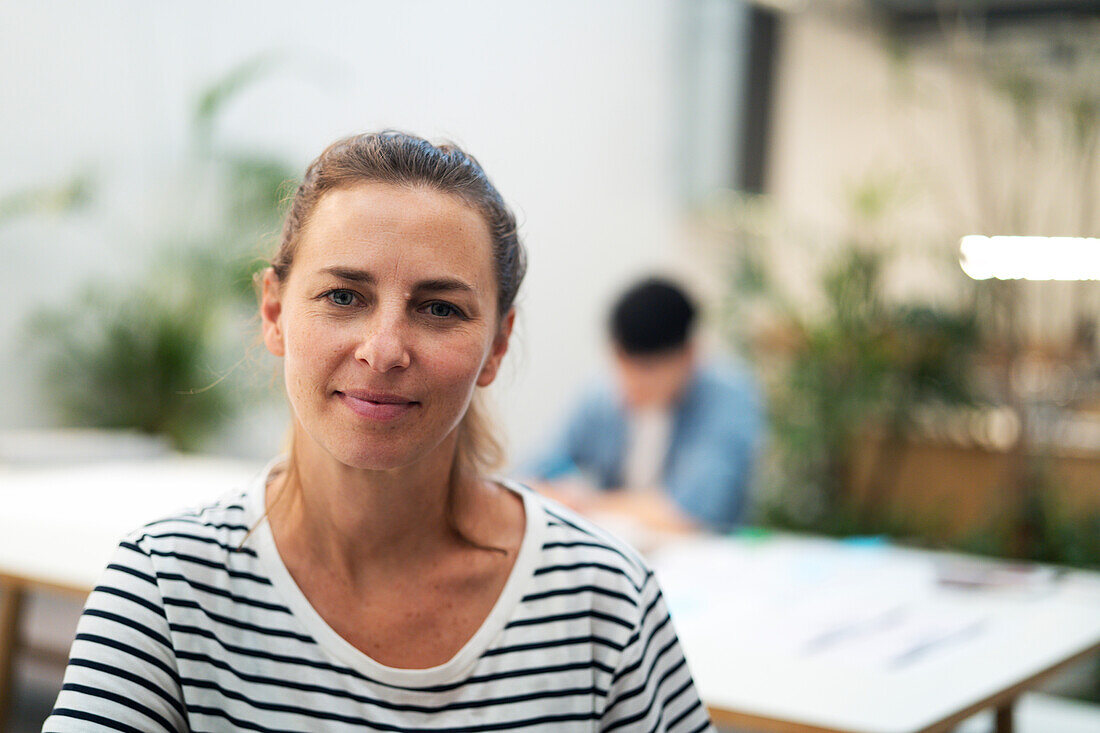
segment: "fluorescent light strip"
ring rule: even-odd
[[[1100,239],[1094,238],[1024,236],[993,236],[969,235],[962,238],[960,244],[960,265],[967,275],[976,280],[996,279],[1057,280],[1100,280]]]

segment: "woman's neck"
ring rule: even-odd
[[[275,479],[267,494],[268,518],[281,553],[301,557],[330,568],[354,584],[369,581],[369,576],[391,569],[405,571],[411,564],[430,563],[460,542],[447,516],[452,490],[463,489],[461,506],[469,507],[471,500],[476,503],[482,486],[477,482],[452,487],[451,472],[455,454],[455,439],[452,435],[421,461],[399,469],[380,471],[353,468],[340,462],[306,438],[292,448],[292,466]]]

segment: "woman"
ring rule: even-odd
[[[264,344],[282,360],[293,421],[292,450],[245,491],[198,511],[151,523],[125,540],[85,608],[58,703],[44,730],[505,730],[703,730],[709,727],[653,576],[633,551],[522,487],[483,478],[496,449],[476,406],[475,391],[493,382],[508,346],[525,259],[511,213],[474,159],[456,148],[389,131],[340,140],[311,164],[289,210],[278,252],[262,279],[261,314]]]

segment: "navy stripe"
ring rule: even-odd
[[[148,732],[89,712],[67,708],[55,708],[50,715],[61,717],[66,717],[91,722],[110,729],[120,731],[124,733],[148,733]]]
[[[160,534],[144,534],[141,538],[158,539],[175,538],[191,540],[216,546],[230,553],[239,553],[247,555],[251,557],[257,557],[256,551],[250,548],[228,545],[221,542],[213,538],[205,537],[182,532],[167,532]]]
[[[143,556],[143,557],[147,562],[149,558],[149,554],[132,541],[124,540],[119,543],[120,547],[134,552]]]
[[[196,564],[222,571],[231,577],[243,579],[270,586],[271,582],[268,578],[243,571],[231,569],[224,564],[188,554],[171,551],[151,550],[146,554],[150,556],[169,557],[179,560]],[[135,545],[132,549],[137,549]]]
[[[511,653],[579,644],[594,644],[610,648],[622,652],[623,646],[613,641],[593,635],[588,636],[573,637],[494,648],[483,653],[481,657],[488,657]]]
[[[83,667],[124,679],[134,684],[141,686],[159,696],[175,708],[182,718],[186,717],[183,706],[175,695],[171,694],[149,680],[126,670],[110,665],[92,660],[80,658],[74,658],[69,660],[69,666]]]
[[[456,688],[465,684],[472,683],[492,682],[497,680],[534,675],[540,676],[553,673],[591,669],[595,669],[610,676],[613,672],[612,668],[595,659],[584,662],[579,662],[548,666],[525,668],[471,677],[464,682],[432,688],[422,688],[421,691],[444,691]]]
[[[105,646],[128,654],[158,668],[167,674],[179,685],[179,677],[175,668],[171,667],[161,660],[144,651],[110,638],[88,633],[78,633],[75,638],[76,641],[84,641]]]
[[[604,546],[619,555],[640,572],[645,572],[646,567],[639,557],[633,554],[629,556],[618,547],[606,538],[601,536],[595,532],[575,523],[554,511],[550,507],[545,507],[546,513],[553,517],[566,526],[581,533],[586,536],[603,542]]]
[[[681,657],[679,662],[675,664],[660,677],[656,686],[655,695],[670,678],[686,666],[686,659]],[[672,701],[686,690],[692,687],[692,681],[689,675],[687,681],[680,686],[676,691],[665,697],[662,701],[662,707],[666,708],[670,705]]]
[[[304,733],[301,731],[297,731],[286,729],[279,729],[267,728],[243,719],[236,718],[220,708],[216,708],[207,706],[193,705],[188,704],[189,717],[193,715],[205,715],[220,718],[228,721],[233,724],[233,729],[250,730],[265,733]]]
[[[370,725],[369,719],[358,716],[350,716],[297,706],[255,700],[236,690],[226,689],[213,680],[206,680],[184,679],[184,685],[197,688],[217,691],[224,698],[244,703],[253,709],[273,712],[294,714],[316,719],[336,721],[353,725],[360,724]]]
[[[646,607],[642,615],[643,623],[645,619],[657,604],[663,600],[663,594],[659,589],[655,596]]]
[[[251,632],[274,637],[289,638],[308,643],[316,643],[311,636],[284,629],[261,626],[236,620],[226,616],[209,611],[193,600],[172,598],[163,598],[165,606],[169,606],[195,609],[203,613],[210,620],[229,626]]]
[[[557,589],[524,595],[522,602],[530,602],[563,595],[572,595],[587,592],[595,593],[624,601],[635,607],[637,606],[636,600],[622,593],[597,586],[588,585]]]
[[[701,733],[702,731],[710,729],[712,725],[712,721],[710,720],[709,711],[704,720],[700,724],[687,733]],[[696,705],[691,709],[693,710],[701,706],[701,702],[697,701]]]
[[[114,613],[97,609],[87,608],[82,615],[100,618],[115,622],[133,629],[164,645],[168,649],[172,649],[172,644],[164,635],[137,622]]]
[[[594,669],[607,675],[613,674],[614,669],[596,660],[527,668],[474,676],[457,682],[424,687],[401,686],[372,679],[350,668],[338,666],[325,662],[238,647],[225,643],[210,632],[198,630],[196,634],[212,639],[227,651],[245,656],[265,659],[276,662],[322,670],[361,680],[386,688],[412,692],[447,692],[468,685],[486,683],[530,675],[539,676],[557,673]],[[176,654],[177,658],[206,662],[239,676],[244,677],[228,664],[219,660],[215,660],[201,653],[178,650]]]
[[[142,607],[158,615],[163,618],[167,618],[163,608],[145,598],[129,592],[110,586],[104,586],[100,585],[93,588],[93,593],[97,592],[122,598]]]
[[[514,620],[508,623],[505,628],[510,628],[556,622],[590,617],[616,624],[628,629],[632,629],[634,625],[630,622],[615,616],[591,609],[586,609],[578,612]]]
[[[194,524],[199,526],[203,526],[215,529],[221,529],[235,531],[247,531],[250,529],[247,525],[241,524],[207,522],[180,516],[162,519],[151,522],[141,527],[144,529],[167,523],[179,523]],[[191,515],[197,517],[198,514]]]
[[[127,574],[145,581],[153,585],[156,585],[156,579],[152,576],[137,570],[133,568],[115,563],[112,563],[107,566],[107,569]]]
[[[497,723],[483,723],[472,726],[437,728],[419,728],[401,727],[375,722],[363,721],[366,726],[374,730],[408,733],[475,733],[479,731],[490,731],[505,730],[567,722],[593,720],[598,717],[593,713],[550,715]],[[286,731],[264,728],[252,723],[232,717],[222,709],[201,706],[188,706],[190,712],[224,718],[240,728],[268,733],[301,733],[297,731]]]
[[[677,639],[675,637],[657,653],[648,667],[645,679],[641,685],[623,693],[609,704],[605,710],[605,714],[620,704],[642,693],[646,688],[663,656],[673,649],[678,648]],[[658,681],[658,688],[667,677],[686,664],[686,659],[681,655],[679,661]]]
[[[125,696],[109,691],[74,683],[67,683],[62,686],[62,691],[70,691],[109,701],[139,713],[154,721],[171,733],[177,729],[165,718],[155,711],[140,703]]]
[[[642,615],[634,632],[626,643],[626,647],[630,647],[640,639],[641,631],[649,619],[651,613],[663,597],[659,590],[657,595],[647,606]],[[658,632],[663,626],[672,620],[667,612],[665,617],[657,627],[650,635],[650,640],[652,639],[652,635]],[[637,668],[637,664],[622,671],[615,676],[616,681],[621,676],[632,671]],[[642,656],[644,656],[646,650],[643,650]],[[648,640],[646,648],[648,650]]]
[[[694,703],[670,721],[667,727],[671,729],[678,725],[690,715],[700,708],[702,704],[698,697],[696,696]],[[692,686],[692,682],[690,678],[685,684],[685,688]],[[677,695],[684,690],[682,688],[677,694]]]
[[[605,710],[605,714],[609,712],[620,704],[629,700],[643,693],[646,689],[657,665],[664,653],[668,652],[668,646],[657,654],[648,668],[645,679],[642,684],[630,690],[624,692],[610,703]],[[674,671],[687,662],[681,656],[681,661],[674,667]]]
[[[659,727],[665,730],[671,729],[672,725],[662,726],[664,715],[670,704],[686,690],[692,687],[692,682],[689,676],[688,681],[675,691],[664,697],[656,720],[647,733],[656,733]],[[666,674],[657,685],[657,692],[670,675]],[[645,713],[648,716],[649,709]],[[652,702],[649,708],[652,709]]]
[[[160,580],[183,582],[196,590],[228,599],[235,603],[289,614],[291,613],[290,609],[284,605],[254,599],[231,592],[208,584],[193,580],[179,573],[156,572],[156,578]]]
[[[534,575],[537,576],[555,572],[560,572],[591,568],[601,570],[622,576],[632,586],[636,593],[641,591],[641,586],[635,583],[623,569],[601,563],[593,562],[582,562],[565,565],[544,566],[535,570]]]
[[[227,671],[243,682],[254,684],[261,684],[348,699],[395,711],[426,713],[436,713],[452,710],[483,707],[548,698],[555,698],[578,694],[606,696],[607,691],[594,686],[586,688],[567,688],[555,690],[542,690],[537,692],[477,700],[457,701],[442,705],[432,706],[394,703],[383,699],[359,694],[343,689],[296,681],[292,679],[244,673],[232,668],[222,660],[215,660],[206,655],[179,651],[178,658],[207,663],[217,668]],[[184,677],[182,686],[204,687],[206,682]],[[461,681],[460,686],[475,684],[478,678]],[[540,670],[537,674],[546,674]]]
[[[558,548],[588,547],[606,550],[626,560],[634,569],[643,574],[646,572],[646,568],[616,548],[605,542],[591,541],[578,541],[554,541],[544,543],[542,547],[543,551]],[[566,527],[567,526],[559,523],[554,526]]]
[[[148,554],[141,548],[136,544],[127,540],[120,541],[120,547],[122,547],[142,555],[148,559]]]
[[[223,641],[210,629],[192,625],[169,622],[169,630],[176,633],[189,634],[213,640],[228,651],[263,658],[267,658],[277,661],[290,661],[294,663],[311,664],[309,660],[301,658],[269,653],[262,650],[236,646]],[[313,664],[323,668],[344,669],[334,665],[318,662]],[[303,641],[303,643],[316,644],[311,638],[308,642]]]
[[[654,599],[649,603],[643,612],[636,628],[634,632],[628,640],[626,644],[627,647],[631,646],[640,638],[641,630],[647,622],[651,613],[657,605],[662,599],[662,595],[659,591]],[[661,624],[662,626],[671,619],[666,613],[666,617]]]
[[[320,688],[303,690],[337,696],[395,711],[434,714],[452,710],[470,709],[525,702],[547,698],[554,699],[578,695],[588,696],[601,693],[596,687],[546,690],[504,697],[478,700],[457,701],[437,706],[425,706],[395,703],[352,694],[348,691]],[[184,678],[184,686],[217,691],[224,698],[245,703],[256,709],[295,714],[355,724],[372,724],[369,718],[320,712],[315,709],[251,699],[239,691],[225,688],[214,681]],[[315,687],[306,685],[295,689]]]
[[[637,662],[617,672],[613,680],[616,681],[622,677],[635,671],[639,668],[642,663],[649,648],[655,637],[665,625],[670,624],[671,618],[667,613],[664,618],[649,634],[647,638],[640,657]],[[673,643],[677,642],[676,636],[673,636]]]

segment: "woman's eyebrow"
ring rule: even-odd
[[[421,280],[414,285],[414,292],[475,292],[474,287],[465,281],[455,278],[443,277]],[[321,272],[347,281],[374,284],[378,281],[373,274],[366,270],[343,266],[331,266],[322,269]]]
[[[372,284],[376,282],[376,278],[368,271],[353,268],[338,266],[323,268],[322,272],[344,280]]]
[[[435,278],[417,282],[414,289],[421,292],[425,291],[436,292],[474,292],[474,288],[469,284],[461,280],[453,278]]]

